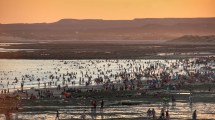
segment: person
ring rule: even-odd
[[[95,111],[96,109],[96,105],[97,107],[96,101],[96,99],[93,103],[93,107]]]
[[[160,118],[163,119],[164,119],[164,109],[162,107],[161,111],[161,115]]]
[[[173,104],[176,100],[174,96],[172,94],[172,102]]]
[[[104,118],[103,114],[103,110],[104,102],[102,98],[101,105],[101,109],[100,107],[101,113],[101,119],[103,119]]]
[[[196,120],[197,119],[197,115],[196,110],[193,112],[192,119],[192,120]]]
[[[147,117],[150,118],[151,116],[151,109],[149,108],[147,112]]]
[[[101,104],[101,108],[99,109],[103,110],[104,102],[102,98]]]
[[[94,111],[94,115],[96,118],[96,105],[97,107],[96,99],[93,104]]]
[[[59,120],[59,111],[57,110],[56,116],[55,120]]]
[[[152,112],[152,116],[154,120],[155,118],[156,113],[153,107]]]
[[[24,83],[21,83],[21,92],[23,92]]]
[[[91,106],[92,118],[93,119],[97,118],[96,117],[96,109],[97,103],[96,105],[96,100],[93,100],[91,103],[92,107]]]
[[[166,112],[166,120],[169,120],[170,116],[169,115],[168,109]]]

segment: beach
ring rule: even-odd
[[[0,11],[0,120],[215,120],[215,7],[215,0],[1,0]]]
[[[19,102],[15,102],[13,106],[7,107],[8,103],[5,103],[6,107],[2,109],[2,120],[4,117],[4,111],[10,110],[9,108],[14,107],[18,109],[11,110],[11,118],[16,116],[19,119],[48,119],[53,120],[56,116],[56,111],[58,110],[60,114],[60,119],[82,119],[83,113],[85,113],[87,119],[148,119],[146,113],[148,108],[154,108],[156,112],[156,119],[159,119],[161,107],[169,111],[172,119],[191,119],[193,110],[198,110],[198,118],[203,119],[214,119],[213,112],[214,90],[214,57],[197,57],[199,58],[179,59],[124,59],[120,60],[113,59],[71,60],[12,60],[2,59],[0,63],[3,66],[0,71],[1,85],[1,98],[6,98],[2,96],[19,97]],[[96,100],[97,102],[96,118],[92,112],[92,106],[91,102]],[[100,104],[101,100],[104,100],[104,108],[101,113]],[[171,102],[172,96],[174,96],[176,100],[175,102]],[[193,99],[191,106],[189,98],[191,95]],[[208,87],[210,87],[210,92]]]

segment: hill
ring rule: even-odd
[[[181,42],[196,43],[215,43],[215,35],[205,36],[196,36],[190,35],[186,35],[172,40],[170,41],[172,42]]]
[[[90,19],[85,19],[81,20],[73,19],[63,19],[53,23],[45,23],[23,24],[0,24],[0,36],[8,36],[19,37],[28,39],[45,40],[170,40],[187,34],[192,35],[198,35],[202,36],[211,35],[215,34],[215,18],[144,18],[146,19],[122,20],[112,20]]]

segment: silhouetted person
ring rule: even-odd
[[[166,112],[166,120],[169,120],[170,118],[168,110]]]
[[[197,119],[197,115],[196,110],[193,112],[192,119],[192,120],[196,120]]]
[[[104,102],[102,98],[101,105],[101,110],[103,110]]]
[[[59,114],[60,114],[58,110],[57,111],[55,120],[59,120]]]
[[[96,105],[96,100],[93,100],[91,103],[92,107],[91,106],[92,118],[93,119],[97,118],[96,117],[96,109],[97,103]]]
[[[102,98],[101,105],[101,109],[100,107],[101,113],[101,119],[103,119],[103,112],[104,102]]]
[[[173,104],[176,100],[174,96],[172,96],[172,102]]]
[[[152,112],[152,116],[154,120],[155,119],[156,113],[154,109],[154,107],[151,112]]]
[[[21,91],[23,92],[24,83],[21,83]]]
[[[161,111],[161,115],[160,118],[163,119],[164,119],[165,114],[164,113],[164,109],[162,107]]]
[[[151,113],[152,113],[151,109],[149,108],[147,112],[147,117],[150,118],[151,117]]]

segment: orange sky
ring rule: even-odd
[[[181,17],[215,17],[215,0],[0,0],[0,23],[24,23],[47,22],[53,22],[63,18],[89,19],[123,19],[144,18],[148,18]]]

